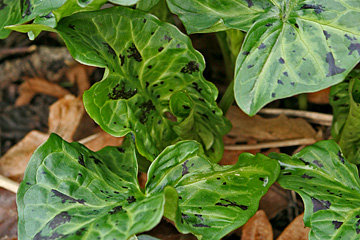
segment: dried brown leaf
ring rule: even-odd
[[[17,235],[17,220],[16,199],[16,194],[5,190],[0,188],[0,239],[16,239]]]
[[[67,96],[59,100],[50,106],[49,121],[49,133],[56,133],[61,136],[64,140],[68,141],[72,141],[72,138],[76,130],[85,111],[83,105],[82,100],[71,95],[67,95]]]
[[[308,240],[308,236],[310,231],[310,228],[304,226],[303,218],[304,214],[300,214],[302,215],[297,216],[285,229],[281,235],[276,239],[279,240],[290,240],[288,239],[295,240]]]
[[[0,162],[0,174],[4,176],[12,179],[17,181],[21,181],[27,164],[31,156],[38,146],[46,140],[49,136],[49,134],[40,132],[35,130],[29,133],[19,142],[10,149],[1,157]]]
[[[286,190],[280,187],[279,183],[274,183],[260,201],[259,205],[259,209],[260,209],[264,210],[266,214],[269,218],[270,219],[274,218],[276,215],[285,209],[289,206],[289,199],[288,199]]]
[[[123,141],[123,137],[116,137],[112,136],[107,133],[103,131],[97,133],[79,141],[79,142],[83,144],[91,150],[94,151],[98,151],[103,148],[107,146],[119,146],[121,145]]]
[[[66,73],[66,76],[69,81],[77,85],[78,89],[78,96],[82,96],[85,90],[87,90],[90,88],[89,75],[93,72],[95,68],[93,67],[87,66],[80,64],[75,64],[68,69]]]
[[[258,210],[253,217],[249,219],[247,223],[243,226],[242,231],[242,235],[241,240],[272,240],[273,236],[272,227],[267,217],[265,212],[262,210]]]
[[[32,78],[28,77],[24,77],[22,78],[26,81],[20,85],[19,90],[19,97],[14,105],[18,106],[25,105],[29,103],[34,95],[38,93],[40,93],[59,98],[65,97],[63,96],[70,94],[70,92],[66,90],[57,84],[55,83],[50,82],[45,79],[36,77]]]
[[[275,118],[263,118],[257,115],[250,117],[241,111],[238,107],[232,106],[228,112],[227,117],[231,122],[233,126],[232,130],[226,135],[234,142],[237,143],[242,142],[246,142],[250,139],[254,139],[259,142],[268,141],[273,141],[294,139],[307,138],[316,138],[316,131],[312,128],[310,124],[303,119],[298,118],[296,119],[289,118],[284,115],[281,115]]]
[[[317,104],[329,104],[329,100],[330,88],[331,87],[324,89],[317,92],[309,93],[307,93],[307,98],[309,102]]]

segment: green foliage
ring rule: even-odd
[[[301,93],[317,91],[341,82],[350,71],[360,60],[360,26],[356,23],[360,21],[360,5],[352,1],[301,1],[297,0],[283,1],[261,1],[243,0],[229,1],[221,5],[202,0],[168,0],[170,10],[179,15],[189,33],[215,31],[233,28],[248,32],[237,60],[235,71],[235,99],[242,110],[252,116],[265,105],[274,100],[291,96]]]
[[[190,40],[177,29],[171,25],[163,23],[152,16],[136,10],[118,7],[87,13],[76,14],[61,21],[56,29],[64,40],[71,54],[80,62],[90,65],[103,67],[107,69],[104,79],[84,94],[84,101],[85,107],[90,116],[106,131],[115,136],[122,136],[130,132],[134,132],[136,139],[136,144],[140,153],[150,160],[154,159],[165,147],[180,139],[194,139],[204,144],[209,156],[215,161],[219,161],[223,152],[222,136],[230,130],[230,124],[223,116],[215,102],[218,92],[214,85],[203,78],[202,74],[205,64],[202,56],[192,48]],[[183,103],[177,99],[182,94],[186,95],[188,101]],[[171,121],[168,117],[168,112],[177,117],[176,122]],[[114,23],[122,27],[114,29]],[[169,103],[170,99],[174,99],[170,108]],[[89,29],[93,29],[93,33],[89,36]]]
[[[282,168],[278,181],[282,187],[295,191],[300,194],[305,204],[305,212],[304,219],[305,225],[311,228],[309,236],[310,240],[321,239],[353,239],[359,239],[360,229],[360,182],[357,167],[346,160],[343,155],[338,145],[333,140],[326,140],[305,148],[292,157],[282,154],[272,153],[270,157],[279,161]]]
[[[234,166],[221,166],[215,163],[221,159],[223,152],[222,138],[230,129],[231,125],[215,102],[218,95],[216,87],[202,76],[206,64],[202,55],[192,47],[190,39],[174,26],[163,21],[172,22],[172,16],[167,7],[181,19],[189,33],[227,31],[216,33],[223,51],[228,77],[236,76],[219,105],[226,111],[234,100],[233,88],[237,104],[251,116],[270,101],[305,92],[316,91],[341,82],[360,59],[360,4],[351,0],[287,0],[236,0],[223,2],[200,0],[111,0],[113,4],[128,6],[136,5],[136,10],[126,7],[115,7],[99,10],[107,1],[103,0],[28,0],[20,1],[0,0],[0,38],[4,38],[13,30],[28,33],[32,39],[42,31],[51,31],[60,34],[74,59],[84,64],[105,68],[104,78],[84,94],[84,105],[90,116],[107,132],[115,136],[130,136],[121,148],[107,147],[95,153],[78,143],[67,143],[55,134],[35,152],[28,166],[17,196],[19,215],[19,239],[26,239],[145,239],[155,239],[150,236],[137,234],[151,229],[158,223],[163,215],[172,221],[181,233],[192,233],[200,239],[219,239],[245,223],[256,212],[260,199],[277,179],[283,187],[299,192],[305,203],[305,224],[311,228],[310,239],[356,239],[360,233],[360,183],[356,167],[345,160],[340,147],[348,160],[360,164],[360,92],[359,73],[349,74],[349,81],[334,86],[331,91],[331,103],[334,109],[333,136],[340,146],[331,141],[325,141],[306,148],[292,157],[282,154],[272,154],[272,159],[262,155],[242,154]],[[137,179],[138,168],[149,173],[145,189],[140,189]],[[19,25],[32,20],[31,24]],[[158,17],[144,12],[149,11]]]
[[[332,131],[332,135],[338,142],[347,159],[351,162],[356,164],[360,164],[360,75],[360,71],[356,70],[351,74],[349,74],[349,82],[344,82],[332,87],[330,95],[330,102],[334,110],[334,114]]]
[[[107,147],[95,153],[78,143],[68,143],[53,133],[49,139],[34,153],[27,168],[24,180],[20,186],[17,198],[19,213],[19,239],[77,239],[81,238],[94,239],[127,239],[136,234],[151,229],[159,222],[164,211],[164,201],[166,197],[165,215],[175,221],[177,229],[182,232],[190,232],[206,239],[218,239],[245,223],[257,210],[260,199],[276,179],[279,173],[279,163],[262,155],[253,156],[249,154],[242,154],[235,166],[220,166],[211,162],[204,153],[200,144],[193,141],[184,141],[165,149],[151,165],[148,173],[149,179],[146,185],[145,193],[142,192],[137,181],[138,168],[135,148],[130,139],[127,139],[122,147]]]
[[[147,194],[160,193],[164,187],[169,185],[175,188],[178,194],[178,198],[172,200],[179,204],[175,215],[166,215],[166,210],[164,215],[174,221],[179,231],[183,233],[192,233],[203,239],[219,239],[228,233],[244,224],[257,211],[259,202],[261,198],[275,181],[279,173],[279,167],[277,162],[272,160],[265,156],[259,154],[255,156],[245,153],[240,156],[236,165],[222,166],[213,163],[207,159],[203,152],[200,144],[192,141],[187,141],[176,144],[165,149],[150,166],[148,174],[148,181],[146,186]]]
[[[164,193],[148,194],[143,194],[137,181],[137,164],[134,146],[129,140],[121,148],[107,147],[95,153],[78,143],[68,143],[53,133],[49,139],[34,153],[27,167],[24,179],[20,186],[17,196],[17,200],[19,216],[19,239],[79,239],[126,239],[135,234],[151,229],[158,224],[162,217],[164,204]]]

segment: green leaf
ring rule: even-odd
[[[282,19],[270,17],[256,22],[249,31],[243,44],[242,51],[237,60],[235,82],[235,97],[238,104],[246,113],[253,115],[266,104],[274,100],[291,96],[300,93],[317,91],[341,82],[350,71],[360,60],[360,33],[360,27],[350,23],[360,20],[360,6],[351,6],[351,1],[319,1],[315,3],[311,1],[302,1],[296,4],[295,0],[293,5],[289,5],[290,9],[282,13]]]
[[[144,195],[141,191],[137,179],[137,166],[135,148],[129,141],[124,143],[122,147],[107,147],[95,153],[78,143],[68,143],[53,133],[48,140],[36,150],[27,167],[24,179],[20,186],[17,197],[19,220],[19,239],[55,239],[59,238],[66,239],[127,239],[135,234],[151,229],[158,224],[162,217],[164,204],[164,193],[150,194]]]
[[[235,71],[235,83],[234,88],[236,101],[240,108],[249,115],[253,115],[269,102],[301,93],[317,91],[341,82],[350,71],[360,60],[360,24],[360,5],[354,1],[348,0],[341,1],[329,0],[312,0],[266,1],[238,0],[217,4],[210,1],[200,0],[168,0],[171,11],[179,16],[187,28],[188,32],[216,31],[228,28],[234,28],[248,32],[237,60]]]
[[[176,28],[169,24],[163,23],[151,15],[127,8],[116,7],[93,12],[81,13],[63,19],[56,29],[64,40],[72,56],[78,61],[85,64],[106,68],[104,79],[85,92],[84,97],[85,108],[91,117],[107,132],[115,136],[122,136],[130,132],[134,132],[136,139],[136,145],[140,153],[150,160],[154,159],[165,147],[181,139],[197,139],[206,146],[206,151],[214,161],[220,161],[223,151],[222,136],[230,130],[230,123],[223,116],[215,101],[218,93],[216,87],[211,83],[206,81],[202,75],[205,65],[202,55],[192,48],[190,39],[184,35]],[[170,112],[169,101],[173,94],[179,91],[184,91],[193,103],[191,119],[197,120],[191,124],[192,134],[183,134],[178,126],[182,123],[180,118],[175,122],[169,120]],[[178,102],[179,107],[190,108]],[[93,32],[89,36],[89,28]]]
[[[135,4],[140,0],[111,0],[109,1],[115,4],[126,6],[130,6]]]
[[[309,236],[311,240],[316,239],[339,239],[340,235],[342,239],[359,239],[360,229],[360,182],[357,167],[346,160],[343,155],[338,145],[333,140],[326,140],[305,148],[292,157],[282,154],[273,153],[269,156],[279,161],[282,169],[278,181],[282,187],[295,191],[300,194],[305,204],[305,212],[304,219],[305,225],[311,228]]]
[[[146,190],[147,194],[152,194],[162,192],[165,186],[173,186],[179,195],[168,193],[166,199],[166,205],[173,207],[178,201],[178,208],[175,216],[169,214],[167,217],[174,221],[179,231],[183,233],[188,233],[190,232],[203,239],[219,239],[231,231],[241,226],[257,211],[260,198],[264,195],[277,178],[280,170],[277,162],[259,154],[255,156],[246,153],[239,156],[239,160],[236,165],[221,166],[211,162],[204,153],[200,144],[193,141],[182,141],[165,149],[153,162],[149,169]]]
[[[332,132],[334,139],[338,140],[339,144],[347,159],[351,162],[355,164],[360,164],[360,78],[359,71],[355,71],[350,77],[350,83],[342,83],[338,85],[333,87],[330,94],[331,103],[334,109],[334,114]]]
[[[5,38],[10,34],[11,30],[7,29],[4,29],[5,26],[14,24],[18,22],[21,17],[20,14],[21,9],[20,2],[21,1],[13,0],[3,0],[1,1],[0,2],[0,20],[1,18],[0,25],[0,39],[4,39]]]
[[[179,17],[185,26],[188,33],[210,32],[221,31],[231,28],[239,29],[244,31],[248,31],[254,21],[268,16],[277,15],[279,11],[273,7],[270,1],[237,0],[231,1],[223,1],[220,5],[217,1],[195,0],[167,0],[170,10]]]
[[[140,0],[137,5],[137,9],[148,12],[149,11],[156,5],[158,4],[160,0]]]

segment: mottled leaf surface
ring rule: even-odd
[[[269,156],[280,161],[281,171],[278,181],[282,187],[295,191],[300,194],[305,204],[305,212],[304,219],[305,225],[311,228],[309,236],[311,240],[316,239],[360,239],[360,182],[357,167],[346,160],[343,155],[338,145],[332,140],[326,140],[305,148],[292,157],[282,154],[273,153]]]
[[[137,181],[137,166],[135,148],[129,141],[121,147],[107,147],[97,152],[92,152],[82,145],[77,143],[68,143],[53,133],[46,142],[36,150],[30,161],[19,189],[17,199],[19,218],[19,239],[26,239],[127,239],[135,234],[149,230],[158,224],[162,217],[164,204],[164,197],[162,193],[144,195],[141,191]]]
[[[341,82],[350,71],[360,60],[360,24],[360,6],[357,1],[345,0],[341,1],[329,0],[292,0],[286,1],[264,0],[260,1],[246,0],[222,1],[224,2],[201,0],[167,0],[171,11],[179,16],[189,32],[199,32],[223,30],[227,28],[235,28],[248,32],[237,60],[235,71],[235,98],[241,109],[249,115],[253,115],[266,104],[274,100],[291,96],[301,93],[317,91]]]
[[[350,82],[344,82],[332,87],[330,95],[330,102],[334,110],[334,114],[332,130],[332,135],[338,142],[347,159],[354,164],[360,164],[360,76],[359,71],[353,71],[348,78]]]
[[[172,205],[168,201],[178,202],[178,207],[176,215],[164,215],[176,223],[178,230],[183,233],[193,233],[201,239],[219,239],[231,231],[242,225],[257,211],[260,198],[264,195],[272,184],[276,179],[279,173],[279,166],[277,162],[263,155],[258,155],[244,154],[240,155],[239,160],[236,165],[221,166],[211,162],[204,153],[200,144],[192,141],[183,141],[167,148],[155,159],[149,169],[146,190],[147,194],[152,194],[160,192],[167,186],[171,186],[178,192],[178,199],[171,200],[170,196],[175,194],[168,193],[166,200],[170,209]]]
[[[360,21],[360,6],[352,1],[288,1],[285,12],[281,12],[280,17],[269,17],[256,22],[249,31],[237,60],[235,82],[235,97],[238,104],[246,113],[253,115],[262,107],[273,100],[288,97],[300,93],[317,91],[341,82],[350,71],[360,60],[360,26],[352,23]]]
[[[107,132],[115,136],[122,136],[130,132],[134,132],[136,136],[136,144],[140,153],[150,160],[154,159],[165,147],[180,139],[195,139],[203,143],[209,156],[215,161],[219,161],[223,152],[222,136],[230,130],[230,124],[223,116],[215,101],[218,93],[216,87],[211,83],[206,81],[202,75],[205,65],[202,55],[192,48],[190,39],[181,33],[174,26],[161,22],[151,15],[139,11],[126,8],[117,7],[98,11],[77,14],[62,20],[56,29],[65,41],[70,52],[75,59],[85,64],[107,68],[103,81],[97,83],[83,95],[85,107],[90,116]],[[177,110],[171,113],[169,105],[169,101],[173,94],[182,91],[190,99],[191,105],[177,101],[172,105],[177,105]],[[179,127],[187,118],[187,127],[191,128],[192,133],[183,133]],[[179,109],[183,109],[189,116],[182,115],[177,120],[173,117],[178,115]]]
[[[148,11],[152,9],[155,5],[159,3],[160,0],[141,0],[137,3],[136,8],[143,11]]]
[[[179,17],[184,24],[188,33],[222,31],[231,28],[239,29],[244,31],[248,31],[254,21],[270,16],[278,14],[278,9],[274,8],[270,1],[263,0],[259,1],[247,0],[217,1],[199,0],[167,0],[170,10]]]

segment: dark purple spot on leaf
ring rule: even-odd
[[[318,200],[318,199],[312,197],[311,199],[312,201],[313,207],[313,211],[314,213],[320,210],[326,210],[330,208],[331,204],[329,201],[322,200]]]
[[[93,156],[89,156],[89,158],[93,159],[95,164],[102,164],[102,162],[100,160]]]
[[[164,38],[165,39],[161,39],[165,41],[167,40],[169,42],[173,39],[169,36],[165,35]]]
[[[126,90],[124,81],[123,83],[122,81],[120,86],[120,84],[115,84],[117,85],[113,88],[111,93],[108,93],[108,98],[112,100],[124,99],[128,99],[135,95],[137,92],[137,90],[136,89],[132,90],[133,89]]]
[[[281,56],[278,61],[279,61],[280,64],[284,64],[285,62],[285,61]]]
[[[194,227],[203,227],[210,228],[211,226],[204,224],[200,223],[198,224],[193,224]]]
[[[294,24],[296,28],[299,28],[299,25],[296,23]]]
[[[22,13],[22,18],[26,18],[24,17],[31,15],[32,11],[31,13],[32,6],[30,0],[25,0],[25,4],[24,5],[24,0],[21,0],[21,10],[23,14]],[[25,6],[27,6],[26,9],[25,8]],[[25,11],[23,10],[25,9]]]
[[[136,198],[134,196],[130,196],[125,200],[127,200],[129,204],[130,204],[136,201]]]
[[[267,46],[263,43],[262,42],[258,48],[259,50],[267,48],[265,47]]]
[[[338,155],[337,153],[338,156],[340,161],[344,164],[345,162],[345,160],[342,155],[341,151],[338,151]]]
[[[194,61],[190,61],[186,66],[181,69],[182,74],[183,73],[187,73],[192,74],[194,72],[198,72],[199,70],[199,63],[197,63]]]
[[[82,173],[78,173],[78,176],[83,177]]]
[[[241,54],[245,55],[249,55],[251,53],[247,51],[245,51]]]
[[[253,67],[255,65],[248,65],[247,67],[248,69]]]
[[[85,167],[86,167],[85,164],[84,160],[84,156],[81,154],[78,158],[78,163]]]
[[[295,82],[291,82],[289,83],[293,86],[295,86]]]
[[[188,168],[186,165],[189,160],[186,160],[182,165],[182,176],[183,176],[189,173]]]
[[[125,56],[120,54],[119,56],[120,60],[120,65],[123,66],[124,65],[125,57]]]
[[[300,177],[307,179],[311,179],[315,178],[315,177],[307,175],[308,174],[304,174]]]
[[[79,236],[83,235],[86,231],[87,230],[84,226],[84,228],[82,228],[76,231],[75,234],[75,235]]]
[[[192,82],[193,88],[200,93],[201,93],[202,90],[203,89],[199,87],[198,83],[194,82]]]
[[[121,147],[117,147],[117,150],[122,153],[125,153],[125,149]]]
[[[197,216],[201,221],[205,221],[204,220],[201,214],[195,214],[196,218]]]
[[[317,165],[317,166],[321,168],[322,166],[323,168],[323,164],[321,164],[318,160],[314,160],[313,163]]]
[[[182,107],[186,110],[190,109],[190,107],[186,105],[182,105]]]
[[[79,203],[85,205],[85,200],[83,199],[76,199],[64,194],[60,192],[55,189],[52,189],[51,192],[55,194],[51,197],[58,197],[60,198],[62,203],[66,203],[64,202],[68,201],[68,203]]]
[[[149,65],[148,68],[151,69],[152,67],[152,65]]]
[[[49,227],[53,230],[59,226],[67,222],[70,222],[71,218],[67,211],[65,211],[60,213],[53,218],[49,224]]]
[[[329,34],[326,30],[323,30],[324,35],[325,35],[327,41],[331,36],[331,34]]]
[[[302,158],[299,158],[299,160],[303,162],[305,165],[309,165],[310,163],[306,161]]]
[[[161,52],[164,48],[165,47],[160,47],[158,50],[158,52]]]
[[[314,10],[316,14],[320,14],[321,12],[325,11],[322,5],[309,4],[305,4],[299,9],[314,9]]]
[[[104,42],[102,43],[107,49],[108,53],[112,55],[114,60],[116,57],[117,56],[115,51],[108,43]]]
[[[348,40],[353,41],[354,39],[347,34],[344,35]]]
[[[345,69],[338,67],[335,65],[335,60],[332,52],[329,52],[326,57],[326,61],[329,65],[329,73],[325,76],[328,77],[332,76],[338,74],[339,74],[345,71]]]
[[[264,26],[269,27],[273,25],[273,23],[268,23]]]
[[[27,185],[31,185],[31,183],[30,182],[26,182]]]
[[[176,48],[180,48],[180,44],[178,44],[177,43]]]
[[[143,19],[143,23],[146,23],[147,19]]]
[[[188,215],[181,213],[182,220],[183,219],[188,219],[190,217]]]
[[[220,200],[227,202],[228,203],[221,203],[219,202],[214,205],[218,206],[222,206],[226,207],[230,206],[237,207],[241,208],[243,210],[247,210],[248,208],[248,206],[242,205],[237,204],[235,201],[231,201],[226,199],[221,198]]]
[[[349,55],[350,55],[355,51],[357,51],[360,56],[360,43],[351,43],[351,45],[347,48],[350,50]]]
[[[75,30],[75,25],[74,25],[70,23],[68,26],[70,28],[74,30]]]
[[[132,58],[136,60],[134,61],[140,62],[142,61],[142,57],[140,53],[134,44],[133,42],[131,47],[128,47],[130,48],[126,51],[130,54],[126,56],[129,58]]]
[[[142,124],[145,124],[147,122],[149,113],[151,112],[149,111],[155,110],[155,106],[153,104],[151,100],[146,101],[148,102],[143,103],[139,106],[141,110],[140,116],[139,119]]]
[[[112,215],[120,212],[125,212],[125,209],[124,211],[122,206],[117,206],[115,207],[108,212],[111,216]]]
[[[343,223],[343,222],[338,221],[334,220],[336,221],[332,221],[332,223],[334,226],[334,228],[335,230],[340,228]]]
[[[287,173],[283,173],[283,175],[292,175],[292,173],[290,172],[285,172]]]
[[[278,84],[284,85],[284,84],[279,78],[277,81]]]
[[[248,7],[250,8],[255,5],[253,4],[252,0],[246,0],[247,4],[248,2]]]
[[[288,77],[288,72],[283,72],[283,76],[284,75]]]
[[[274,99],[276,97],[276,93],[272,93],[271,95]]]

